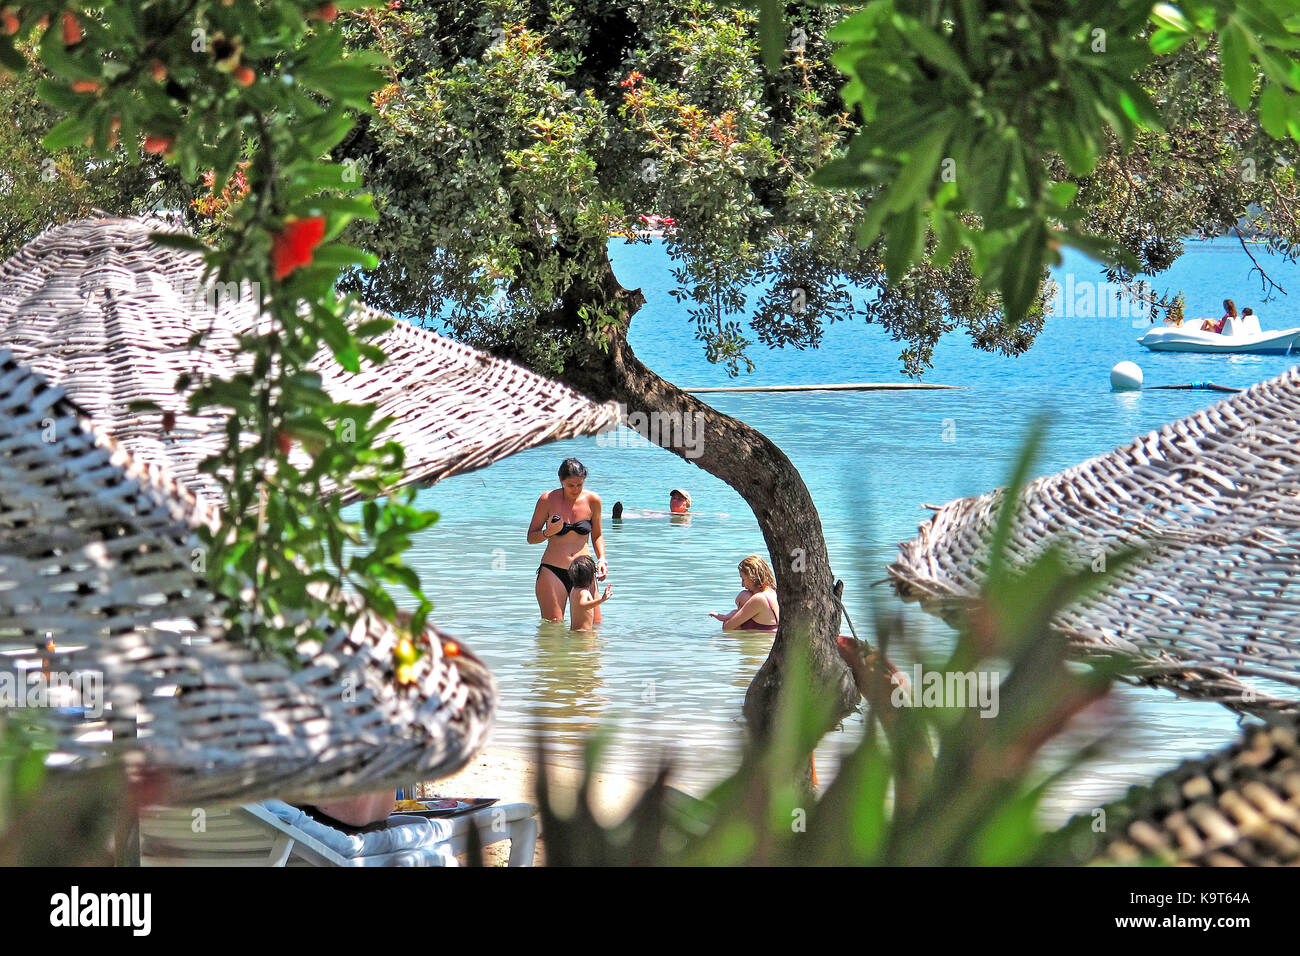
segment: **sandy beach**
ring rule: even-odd
[[[421,785],[421,797],[498,797],[501,803],[530,803],[536,806],[536,785],[537,773],[535,760],[516,752],[490,747],[480,752],[464,769],[454,776]],[[593,779],[593,813],[602,823],[609,824],[621,819],[635,802],[636,796],[647,784],[632,778],[608,774],[597,774]],[[580,779],[580,772],[571,766],[548,764],[558,811],[564,813],[571,807]],[[485,848],[485,862],[489,865],[506,865],[510,843],[504,841]],[[534,864],[543,865],[545,861],[544,838],[539,838]]]

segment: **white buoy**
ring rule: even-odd
[[[1141,389],[1143,380],[1143,372],[1136,363],[1129,361],[1124,361],[1115,365],[1110,372],[1110,379],[1113,391]]]

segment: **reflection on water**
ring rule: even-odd
[[[733,647],[737,656],[732,686],[740,689],[742,693],[747,689],[754,676],[766,660],[774,639],[772,634],[753,631],[720,631],[712,640],[724,646],[729,645]]]
[[[602,695],[600,639],[596,631],[574,632],[564,623],[541,621],[537,629],[533,679],[529,699],[534,706],[534,726],[549,737],[572,735],[585,736],[597,728],[609,702],[608,697]]]

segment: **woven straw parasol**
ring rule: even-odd
[[[128,450],[151,461],[168,461],[173,474],[202,498],[219,505],[220,487],[197,467],[225,443],[221,416],[194,417],[187,412],[188,392],[176,393],[174,387],[182,372],[227,376],[248,366],[237,352],[238,335],[256,329],[262,315],[250,290],[203,280],[204,264],[200,254],[159,246],[148,238],[151,232],[179,232],[162,218],[91,218],[53,227],[23,247],[0,268],[0,345],[59,386]],[[486,466],[505,456],[542,443],[594,433],[617,424],[616,404],[596,405],[565,386],[400,320],[376,342],[390,355],[386,364],[349,375],[324,348],[313,365],[336,403],[375,403],[378,417],[395,417],[384,438],[401,442],[406,450],[405,482],[428,483]],[[150,400],[174,416],[174,427],[165,433],[162,414],[131,411],[134,403]],[[358,324],[388,315],[358,306],[352,320]],[[186,347],[191,335],[205,333],[201,350]],[[346,488],[345,500],[359,497]]]
[[[1184,695],[1218,702],[1240,711],[1274,715],[1300,711],[1300,469],[1300,371],[1291,371],[1144,436],[1126,446],[1025,486],[1009,540],[1010,560],[1023,565],[1056,542],[1078,566],[1102,567],[1106,558],[1126,549],[1141,548],[1139,559],[1109,576],[1098,593],[1067,608],[1053,622],[1082,657],[1122,655],[1132,679],[1164,686]],[[1004,493],[999,491],[946,503],[901,550],[888,572],[899,594],[945,615],[974,600],[982,584],[989,540]]]
[[[1300,748],[1294,726],[1249,726],[1235,743],[1206,757],[1190,760],[1105,807],[1105,828],[1095,833],[1096,811],[1076,819],[1063,831],[1079,861],[1136,865],[1151,860],[1170,865],[1217,866],[1300,865]]]
[[[469,650],[431,625],[418,641],[423,653],[408,684],[395,679],[393,652],[400,635],[387,622],[365,613],[350,634],[334,627],[322,646],[300,646],[301,670],[229,642],[221,631],[220,606],[196,569],[200,526],[216,526],[214,486],[190,487],[177,473],[191,474],[214,439],[207,422],[185,418],[193,437],[177,441],[152,422],[121,411],[131,400],[168,395],[173,374],[187,363],[222,360],[186,354],[172,322],[187,322],[185,300],[170,312],[133,290],[160,287],[148,279],[155,269],[190,269],[194,257],[148,246],[143,220],[98,220],[50,229],[0,269],[0,692],[18,692],[56,732],[58,760],[78,769],[117,762],[164,777],[168,802],[249,800],[269,796],[300,800],[371,790],[413,779],[432,779],[455,772],[485,743],[495,709],[496,687],[490,672]],[[520,448],[599,430],[615,421],[613,406],[595,406],[568,389],[430,334],[412,330],[386,343],[395,359],[381,370],[326,381],[356,400],[378,400],[402,415],[389,434],[408,442],[409,481],[429,481],[487,464]],[[66,379],[66,387],[50,383],[37,364]],[[109,417],[101,424],[75,393]],[[405,404],[404,388],[428,409]]]

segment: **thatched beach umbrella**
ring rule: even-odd
[[[173,389],[182,372],[229,376],[250,361],[237,352],[237,337],[262,321],[256,297],[203,281],[203,258],[198,254],[159,246],[149,240],[149,233],[179,230],[157,218],[79,220],[45,231],[0,266],[0,345],[60,387],[128,450],[151,461],[168,461],[173,474],[201,497],[219,504],[220,487],[197,467],[224,444],[224,421],[218,416],[194,417],[187,412],[187,393]],[[377,341],[390,357],[383,365],[348,374],[324,347],[313,366],[335,402],[376,404],[378,417],[396,418],[383,438],[400,441],[406,449],[404,482],[430,483],[487,465],[510,454],[542,443],[599,432],[618,421],[615,404],[597,405],[560,384],[400,320]],[[387,315],[360,307],[353,317],[357,324]],[[134,402],[155,401],[165,413],[132,411]],[[200,349],[186,347],[191,335],[206,333]],[[344,500],[356,500],[355,491],[344,489]],[[162,420],[168,411],[174,420],[166,430]]]
[[[1300,711],[1300,462],[1300,371],[1293,370],[1065,471],[1026,484],[1009,539],[1010,561],[1023,565],[1055,542],[1080,566],[1103,568],[1106,558],[1128,548],[1143,549],[1138,560],[1107,577],[1100,592],[1067,608],[1052,623],[1082,656],[1122,654],[1132,678],[1243,711],[1272,714]],[[1004,493],[999,491],[947,503],[906,542],[888,572],[899,594],[943,614],[974,601],[984,579],[988,543]]]
[[[424,651],[410,682],[398,683],[393,652],[400,635],[388,623],[367,612],[351,633],[330,629],[322,646],[301,646],[298,670],[230,642],[221,630],[220,607],[195,567],[198,527],[216,524],[214,485],[191,489],[176,471],[191,474],[215,438],[208,422],[186,419],[193,437],[176,442],[152,422],[122,411],[131,400],[168,396],[172,374],[187,363],[224,360],[186,353],[171,321],[194,322],[183,303],[162,314],[136,295],[154,270],[190,269],[187,257],[149,246],[142,236],[154,226],[131,220],[99,220],[50,229],[0,269],[0,693],[17,693],[55,726],[58,753],[75,768],[121,763],[165,776],[169,802],[246,800],[273,795],[289,799],[313,799],[453,774],[483,745],[491,725],[497,694],[491,674],[464,645],[431,626],[419,640]],[[607,427],[617,421],[613,406],[595,406],[566,388],[427,333],[399,334],[388,347],[395,360],[376,374],[327,379],[327,386],[402,409],[403,387],[424,407],[406,409],[390,434],[407,442],[408,481],[427,481],[484,465],[518,449]],[[65,382],[56,385],[32,366],[43,366]],[[58,710],[42,705],[62,702],[82,705]],[[66,690],[75,701],[51,699]]]
[[[1189,760],[1145,785],[1133,788],[1123,798],[1076,818],[1062,832],[1067,850],[1077,861],[1132,865],[1153,861],[1168,865],[1219,866],[1300,865],[1300,745],[1293,725],[1249,726],[1235,743],[1203,758]]]

